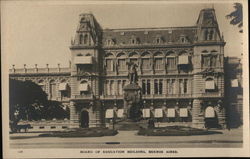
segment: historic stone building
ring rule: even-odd
[[[61,101],[70,107],[70,124],[72,128],[77,127],[92,127],[101,126],[108,122],[110,118],[122,118],[124,105],[124,94],[123,89],[128,83],[128,73],[129,67],[128,63],[133,63],[137,65],[138,84],[141,90],[143,104],[142,113],[142,119],[154,118],[160,124],[180,124],[191,125],[196,127],[213,126],[218,126],[225,127],[226,121],[226,106],[224,102],[224,47],[225,43],[219,29],[214,9],[201,9],[196,25],[185,27],[141,28],[115,29],[102,29],[95,18],[92,14],[81,14],[75,36],[71,43],[70,49],[71,53],[71,62],[69,68],[36,68],[10,69],[10,78],[15,78],[21,80],[31,80],[40,85],[48,94],[49,99]]]

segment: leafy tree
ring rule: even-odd
[[[69,110],[65,110],[60,102],[55,101],[51,101],[47,99],[47,94],[43,91],[41,87],[35,83],[31,81],[22,81],[11,79],[10,78],[9,87],[9,110],[10,126],[12,130],[17,124],[21,119],[24,120],[31,120],[50,119],[55,118],[60,119],[67,118],[69,115]]]
[[[234,3],[234,6],[235,10],[229,14],[227,15],[226,16],[227,19],[231,19],[230,22],[230,24],[238,26],[240,29],[240,31],[238,32],[243,33],[243,29],[241,29],[243,25],[243,17],[242,4],[240,3]]]

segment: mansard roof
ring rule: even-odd
[[[115,41],[115,45],[126,45],[131,44],[131,40],[132,38],[136,38],[138,40],[138,44],[155,44],[157,38],[161,38],[161,44],[174,43],[180,43],[180,38],[183,37],[187,38],[186,42],[188,43],[192,43],[195,39],[196,31],[197,27],[195,26],[189,26],[187,27],[172,27],[152,28],[136,28],[116,29],[104,29],[103,32],[102,44],[105,46],[107,40],[111,39]]]

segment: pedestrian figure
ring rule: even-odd
[[[148,121],[148,128],[150,129],[155,127],[154,122],[154,121],[151,117]]]

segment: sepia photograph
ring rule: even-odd
[[[249,125],[248,28],[248,4],[247,0],[231,1],[220,0],[214,1],[114,1],[30,1],[15,0],[11,1],[1,1],[1,27],[2,95],[2,115],[4,158],[69,158],[146,157],[249,157]]]

